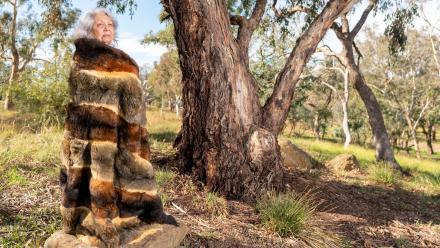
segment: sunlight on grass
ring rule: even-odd
[[[343,145],[326,141],[317,141],[309,139],[299,138],[295,138],[290,140],[303,149],[317,153],[323,154],[321,156],[327,157],[331,158],[337,155],[344,153],[350,153],[356,156],[360,163],[362,168],[366,168],[370,164],[375,163],[375,151],[371,149],[364,148],[357,145],[350,145],[348,149],[344,151]],[[433,175],[440,175],[440,163],[432,160],[421,159],[421,160],[403,155],[396,155],[396,158],[403,168],[417,171],[421,172],[425,172],[429,173]]]
[[[147,112],[147,129],[149,133],[149,137],[150,145],[153,150],[157,150],[166,153],[171,153],[175,151],[172,145],[181,127],[181,117],[177,116],[175,113],[164,111],[161,113],[159,110],[153,109],[148,111]]]
[[[176,115],[175,113],[164,111],[162,113],[158,110],[153,109],[148,111],[147,112],[147,128],[150,134],[154,134],[171,133],[175,135],[180,131],[181,125],[181,117]],[[166,136],[162,138],[167,138]]]
[[[60,163],[60,148],[62,140],[62,133],[61,129],[53,128],[49,128],[47,129],[43,129],[41,133],[19,132],[8,130],[6,130],[0,133],[0,170],[5,169],[4,167],[8,165],[20,166],[28,166],[34,164],[54,165]]]

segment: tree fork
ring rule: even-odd
[[[346,10],[353,1],[345,0],[331,0],[326,6],[323,12],[299,41],[300,45],[296,46],[274,92],[275,109],[271,109],[271,103],[265,110],[264,115],[258,99],[256,81],[250,73],[242,49],[247,46],[240,46],[231,31],[231,20],[224,0],[199,1],[191,0],[163,0],[164,6],[173,19],[175,30],[175,37],[178,49],[182,72],[183,94],[183,120],[181,141],[179,147],[181,169],[192,174],[195,178],[205,183],[208,189],[217,191],[231,197],[253,199],[263,192],[273,189],[278,190],[283,188],[283,177],[282,162],[277,137],[286,118],[295,87],[304,66],[326,31],[342,11]],[[277,101],[282,96],[283,108],[279,108]],[[257,13],[255,20],[261,19],[261,15]],[[274,110],[274,116],[270,116],[270,110]],[[254,11],[260,11],[262,7],[257,7]],[[276,122],[276,126],[269,125]]]

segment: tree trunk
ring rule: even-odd
[[[8,110],[12,108],[13,104],[12,103],[12,89],[18,78],[19,68],[19,55],[18,50],[16,46],[16,39],[17,17],[17,1],[14,2],[10,4],[12,4],[13,12],[11,24],[10,39],[10,46],[12,58],[10,76],[8,82],[8,87],[6,91],[4,106],[4,109]]]
[[[348,111],[349,91],[349,73],[348,69],[345,69],[344,78],[344,95],[341,101],[342,102],[343,118],[342,125],[345,137],[344,148],[345,149],[347,149],[351,141],[351,136],[349,128],[348,117]]]
[[[182,140],[179,147],[181,167],[185,172],[191,172],[195,178],[204,182],[209,190],[215,190],[228,196],[250,199],[271,188],[281,189],[283,175],[282,162],[276,135],[260,127],[261,109],[257,95],[256,81],[249,72],[230,30],[229,18],[224,0],[208,1],[170,1],[169,9],[174,21],[177,42],[183,76],[183,115]]]
[[[426,142],[426,146],[428,147],[428,151],[429,155],[433,155],[434,153],[434,148],[432,146],[432,141],[433,125],[431,121],[429,120],[427,121],[428,126],[426,130],[422,124],[423,132],[425,134]]]
[[[428,118],[427,123],[427,128],[424,127],[424,125],[422,125],[422,129],[424,134],[425,134],[426,142],[428,149],[428,153],[433,156],[434,152],[432,144],[433,138],[432,136],[433,132],[433,125],[432,123]]]
[[[408,126],[413,143],[417,158],[420,159],[421,157],[420,151],[417,138],[417,134],[416,129],[417,131],[417,126],[413,125],[413,123],[410,118],[408,112],[404,112],[404,116]]]
[[[342,57],[342,61],[345,67],[348,68],[350,77],[354,83],[354,87],[361,98],[367,110],[369,121],[373,135],[377,161],[387,161],[394,169],[401,170],[400,166],[396,161],[386,128],[379,104],[374,94],[370,88],[366,83],[358,65],[355,62],[352,42],[351,40],[337,34],[343,46]]]
[[[366,85],[363,77],[359,71],[351,70],[355,78],[354,84],[355,88],[363,101],[366,108],[369,117],[369,121],[373,134],[376,151],[376,160],[381,161],[387,161],[393,168],[401,170],[400,166],[395,159],[391,144],[390,143],[382,114],[380,110],[379,104],[374,94],[370,88]]]
[[[316,111],[314,116],[314,120],[313,125],[314,126],[313,130],[315,138],[317,141],[320,140],[320,118],[319,111]]]
[[[283,185],[282,161],[277,138],[285,122],[293,96],[295,85],[306,63],[315,50],[317,45],[331,25],[341,12],[351,7],[353,0],[331,0],[297,43],[285,67],[277,80],[274,92],[263,109],[259,104],[256,81],[250,73],[244,54],[232,33],[229,13],[224,0],[168,0],[163,2],[174,23],[176,40],[182,72],[183,96],[183,114],[182,137],[179,149],[181,167],[184,171],[191,172],[194,177],[204,182],[208,189],[220,192],[228,196],[249,199],[253,199],[261,193],[271,189],[280,189]]]

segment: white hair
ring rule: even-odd
[[[112,13],[108,10],[104,8],[95,8],[87,13],[79,19],[79,21],[76,26],[73,36],[74,40],[81,38],[90,38],[94,39],[96,38],[93,33],[93,31],[94,19],[96,15],[102,13],[106,15],[111,18],[113,24],[115,35],[116,38],[116,32],[118,25],[118,23],[116,19]]]

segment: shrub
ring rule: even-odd
[[[293,235],[298,236],[305,230],[307,224],[311,219],[316,209],[319,204],[312,193],[308,192],[306,193],[297,195],[291,194],[281,194],[277,195],[269,194],[261,198],[257,203],[257,209],[260,213],[263,226],[264,226],[271,231],[280,235],[281,237],[285,237]]]

